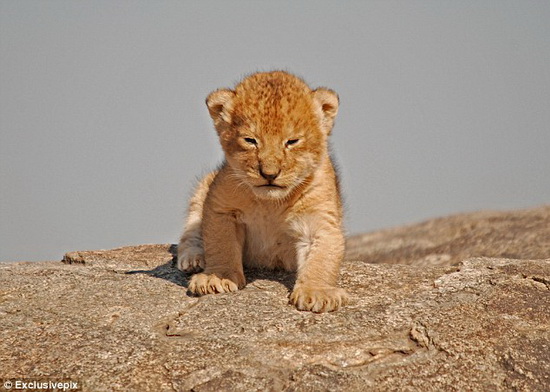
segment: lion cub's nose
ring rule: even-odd
[[[279,171],[276,171],[276,169],[266,170],[264,168],[260,167],[260,175],[267,180],[271,182],[277,178],[280,173],[280,169]]]

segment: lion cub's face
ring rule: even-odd
[[[228,163],[233,169],[239,183],[249,187],[259,198],[282,199],[312,175],[327,154],[327,138],[331,130],[338,107],[338,97],[333,91],[325,89],[311,90],[301,79],[284,72],[257,73],[245,79],[232,90],[222,89],[211,93],[207,99],[207,105],[216,128]]]

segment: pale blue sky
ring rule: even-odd
[[[0,1],[0,261],[33,260],[59,260],[65,251],[108,248],[132,244],[177,242],[194,178],[214,167],[222,157],[203,99],[217,87],[230,87],[244,75],[259,70],[285,69],[303,77],[312,87],[327,86],[339,92],[341,105],[333,135],[334,153],[340,163],[347,206],[347,227],[350,234],[409,223],[432,217],[473,210],[519,208],[550,203],[550,2],[546,1],[221,1]]]

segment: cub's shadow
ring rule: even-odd
[[[128,271],[125,273],[129,275],[136,274],[142,274],[166,280],[172,283],[187,289],[192,274],[185,273],[176,268],[177,258],[177,245],[173,244],[168,250],[172,257],[171,261],[156,267],[150,270],[136,270]],[[247,285],[252,283],[257,280],[268,280],[277,282],[283,284],[290,292],[294,286],[295,280],[295,273],[278,270],[245,269],[244,273],[247,281]],[[188,290],[187,296],[193,296]]]
[[[176,268],[177,252],[177,245],[173,244],[167,249],[172,257],[171,261],[164,264],[158,266],[151,270],[135,270],[125,272],[130,275],[137,274],[142,274],[154,277],[163,279],[175,284],[183,287],[188,288],[188,278],[190,277],[183,272]]]

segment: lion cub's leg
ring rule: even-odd
[[[314,217],[303,221],[297,227],[299,238],[297,246],[297,257],[298,267],[296,283],[290,297],[290,302],[300,310],[319,312],[328,312],[336,310],[348,302],[348,298],[345,290],[336,287],[340,265],[344,252],[344,238],[342,232],[336,225],[332,226],[324,223],[320,217]]]
[[[203,235],[205,254],[205,268],[204,273],[200,273],[193,276],[189,284],[189,291],[197,295],[220,293],[236,291],[244,287],[246,283],[243,271],[242,254],[245,233],[243,225],[237,222],[236,216],[206,211],[203,226]]]
[[[201,269],[204,269],[204,253],[202,237],[202,218],[204,202],[210,186],[217,172],[212,172],[203,178],[197,187],[195,192],[190,201],[187,220],[184,231],[179,242],[177,250],[177,268],[185,272],[196,272]]]
[[[199,271],[199,270],[204,269],[204,252],[201,234],[201,222],[200,221],[186,225],[184,232],[179,242],[177,250],[177,268],[182,271],[190,273]]]

